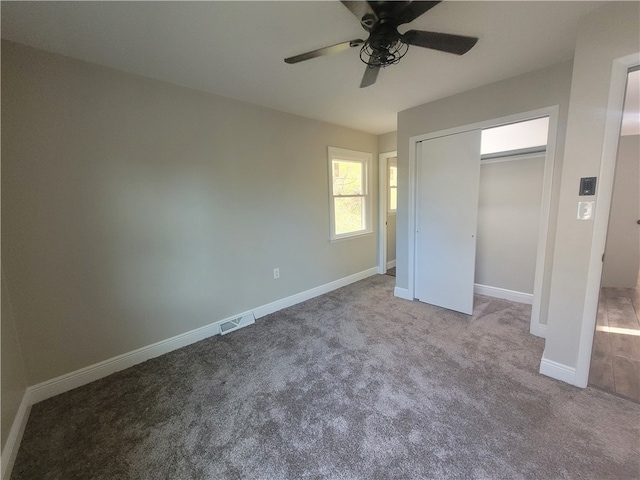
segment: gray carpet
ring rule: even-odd
[[[537,374],[544,341],[528,334],[529,306],[478,296],[473,317],[393,297],[394,277],[378,275],[258,320],[256,324],[223,337],[213,337],[33,406],[12,479],[345,479],[553,479],[557,478],[628,479],[640,477],[640,405],[593,389],[580,390]]]

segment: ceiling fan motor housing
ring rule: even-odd
[[[408,52],[408,45],[403,42],[396,25],[391,19],[383,18],[378,21],[373,27],[368,38],[361,49],[360,56],[361,60],[366,64],[372,67],[385,67],[397,63]]]

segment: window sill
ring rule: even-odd
[[[342,241],[360,238],[368,236],[372,236],[374,234],[373,230],[369,230],[367,231],[350,234],[347,234],[343,236],[335,237],[329,239],[330,244],[331,243],[342,242]]]

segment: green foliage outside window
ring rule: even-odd
[[[366,169],[363,162],[338,159],[332,159],[332,173],[333,191],[335,235],[341,235],[366,230],[366,204],[365,200],[366,180]]]

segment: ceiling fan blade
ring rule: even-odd
[[[468,52],[477,42],[479,38],[444,33],[423,31],[413,30],[409,30],[402,36],[402,40],[408,44],[455,54],[462,55]]]
[[[368,2],[364,1],[350,1],[342,0],[341,3],[353,13],[358,19],[365,30],[370,31],[372,26],[378,19],[377,15],[371,7]]]
[[[409,4],[397,12],[395,16],[397,25],[408,23],[414,20],[441,2],[442,1],[412,1],[408,3]]]
[[[375,66],[373,67],[367,66],[360,85],[360,88],[364,88],[372,85],[376,82],[378,74],[380,70],[380,66]]]
[[[360,39],[353,40],[318,49],[291,57],[285,58],[285,62],[289,64],[293,64],[314,58],[344,51],[350,48],[362,45],[364,41]]]

